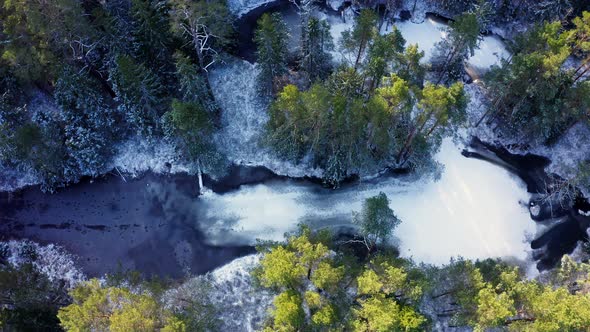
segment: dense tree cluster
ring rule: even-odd
[[[560,22],[539,24],[516,39],[513,48],[513,55],[500,66],[492,70],[486,78],[486,82],[492,103],[487,120],[500,122],[500,129],[529,141],[539,138],[548,141],[553,141],[577,122],[588,121],[590,105],[590,84],[587,73],[590,68],[589,46],[590,30],[590,12],[584,12],[582,16],[574,19],[572,28],[565,29]],[[574,66],[567,65],[567,61],[574,56],[580,59]]]
[[[64,0],[47,2],[5,0],[0,7],[0,56],[0,95],[2,99],[0,105],[0,160],[17,168],[34,170],[43,182],[43,188],[49,190],[77,179],[83,175],[95,176],[105,172],[115,144],[130,135],[139,135],[145,139],[168,139],[177,143],[181,155],[190,156],[212,154],[210,145],[193,145],[195,137],[210,134],[205,128],[215,124],[218,113],[208,85],[208,68],[217,61],[222,52],[231,49],[234,21],[223,1],[193,1],[125,0],[104,2]],[[176,128],[178,121],[167,121],[169,114],[182,113],[183,121],[197,127]],[[199,157],[204,167],[212,158]]]
[[[451,317],[449,323],[454,326],[470,326],[476,331],[498,330],[503,331],[538,331],[542,332],[581,331],[590,326],[590,265],[576,262],[567,256],[563,258],[559,267],[536,279],[528,279],[519,268],[497,260],[471,261],[457,258],[444,267],[416,266],[409,260],[400,258],[383,242],[367,255],[352,254],[346,247],[357,242],[334,240],[326,231],[314,232],[303,226],[298,233],[289,237],[285,243],[261,246],[259,250],[263,255],[259,268],[253,272],[261,287],[270,288],[276,295],[266,325],[269,331],[291,331],[304,330],[327,331],[337,330],[350,331],[418,331],[429,330],[429,324],[441,317]],[[363,214],[374,222],[392,217],[391,209],[377,206],[386,196],[380,195],[366,200]]]
[[[329,238],[324,234],[313,234],[308,228],[303,228],[298,235],[291,236],[285,244],[280,244],[265,250],[259,269],[254,272],[261,285],[276,290],[278,294],[275,298],[266,330],[275,331],[320,330],[388,331],[393,330],[418,331],[427,320],[417,312],[415,306],[422,294],[421,284],[415,280],[410,280],[408,276],[418,272],[407,262],[382,255],[378,255],[364,264],[358,263],[345,256],[332,252],[327,245]]]
[[[462,123],[467,102],[461,82],[449,86],[424,83],[425,69],[420,61],[424,54],[414,44],[404,48],[405,41],[398,29],[384,35],[377,34],[378,17],[372,10],[363,10],[352,30],[343,32],[340,49],[347,63],[337,68],[323,80],[316,81],[306,91],[296,84],[288,84],[279,92],[270,108],[270,119],[267,140],[279,155],[295,162],[305,159],[324,169],[324,180],[334,186],[351,174],[371,171],[390,166],[417,168],[433,165],[431,157],[437,149],[440,138],[452,128]],[[320,47],[319,56],[327,61],[325,50]],[[265,58],[258,58],[263,66],[268,62]]]

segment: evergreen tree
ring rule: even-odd
[[[132,24],[132,30],[135,58],[142,62],[147,64],[149,68],[160,74],[164,74],[171,60],[169,48],[171,43],[172,37],[169,31],[170,21],[168,12],[169,10],[167,2],[159,0],[132,0],[131,10]]]
[[[421,64],[421,60],[423,59],[424,55],[424,51],[420,51],[417,44],[409,45],[405,50],[398,58],[395,69],[396,74],[401,78],[407,81],[411,84],[422,88],[426,71],[425,66]]]
[[[389,239],[394,229],[402,222],[397,217],[389,206],[389,198],[382,192],[376,196],[367,198],[363,204],[362,211],[353,213],[353,223],[360,227],[360,233],[363,237],[363,241],[369,252],[375,249],[378,244],[383,244]]]
[[[1,56],[4,65],[8,64],[13,69],[16,76],[24,83],[28,84],[36,81],[45,84],[59,72],[59,66],[63,58],[74,61],[85,58],[86,54],[93,48],[92,40],[95,33],[89,25],[80,2],[75,0],[38,1],[30,0],[5,0],[0,15],[3,31],[9,38],[1,44]]]
[[[394,27],[393,31],[383,36],[377,34],[369,47],[367,59],[367,66],[365,75],[369,77],[370,83],[368,90],[371,92],[380,85],[381,80],[389,71],[391,63],[395,60],[399,59],[404,49],[405,40],[398,29]]]
[[[362,59],[370,43],[377,34],[378,36],[377,25],[378,17],[376,13],[369,9],[363,9],[358,17],[352,30],[343,31],[340,43],[340,49],[344,52],[352,56],[353,69],[358,69]]]
[[[135,61],[130,56],[120,55],[115,58],[115,66],[111,70],[110,79],[113,84],[113,89],[117,95],[116,99],[120,104],[120,110],[127,118],[130,124],[134,126],[141,135],[150,136],[155,134],[159,131],[160,127],[159,121],[164,109],[162,105],[164,98],[163,94],[164,90],[158,77],[149,69],[142,64]]]
[[[261,16],[257,23],[258,26],[255,35],[254,40],[257,46],[257,60],[260,67],[259,82],[261,90],[267,93],[275,93],[274,80],[278,77],[287,74],[287,49],[288,31],[287,27],[279,13],[268,14],[266,13]]]
[[[440,73],[436,84],[440,84],[444,79],[449,77],[454,78],[459,77],[463,69],[463,62],[474,54],[475,49],[478,47],[479,42],[482,38],[480,34],[481,27],[477,15],[473,13],[468,13],[460,15],[455,21],[450,23],[447,32],[447,36],[437,44],[433,61],[433,64]]]
[[[551,142],[577,122],[587,117],[587,110],[590,105],[590,99],[587,93],[590,88],[590,84],[584,74],[586,66],[584,59],[576,69],[564,70],[565,61],[574,53],[585,54],[585,22],[581,18],[574,29],[565,31],[559,22],[549,23],[535,27],[516,39],[514,54],[509,61],[504,61],[501,67],[495,68],[489,73],[486,79],[492,99],[492,106],[480,120],[478,124],[486,117],[491,121],[496,121],[501,124],[500,128],[508,134],[528,141],[540,138],[547,142]]]
[[[174,56],[176,60],[176,75],[178,80],[180,99],[186,102],[198,102],[209,112],[214,114],[218,112],[218,107],[207,85],[206,80],[201,73],[197,65],[193,64],[190,58],[178,51]]]
[[[331,68],[331,54],[329,53],[334,47],[332,38],[329,29],[329,25],[326,20],[320,20],[312,16],[302,28],[302,34],[301,61],[300,66],[309,76],[312,81],[325,78]]]
[[[427,83],[422,91],[418,106],[419,111],[411,121],[409,132],[404,144],[397,156],[397,161],[403,165],[408,159],[412,153],[414,144],[418,141],[437,141],[436,133],[445,131],[460,124],[465,121],[465,113],[467,102],[462,83],[458,82],[448,87]],[[426,144],[429,146],[436,146],[436,144]]]

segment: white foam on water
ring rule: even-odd
[[[384,179],[377,184],[361,184],[335,191],[323,190],[311,185],[282,182],[244,186],[238,191],[223,195],[211,194],[202,199],[206,206],[208,225],[204,228],[214,243],[222,243],[240,238],[249,243],[255,243],[256,239],[281,240],[285,232],[294,230],[299,222],[307,222],[315,228],[320,227],[350,225],[352,211],[359,211],[364,200],[381,192],[387,193],[392,207],[403,223],[394,231],[403,256],[413,257],[416,261],[437,264],[447,263],[451,257],[460,256],[471,259],[508,256],[523,259],[527,256],[528,246],[525,236],[535,231],[535,224],[530,219],[524,203],[529,198],[523,183],[503,169],[482,161],[463,157],[458,146],[449,139],[445,139],[436,159],[446,167],[439,181],[427,180],[413,183],[395,179]]]
[[[437,159],[446,166],[440,181],[431,182],[414,194],[391,197],[391,206],[403,221],[395,232],[399,238],[402,255],[414,257],[417,261],[439,264],[447,263],[450,257],[457,256],[473,259],[491,257],[503,257],[512,256],[522,259],[526,258],[528,247],[526,235],[535,232],[535,225],[529,216],[528,211],[522,202],[528,202],[529,196],[523,183],[505,170],[489,163],[463,157],[457,147],[449,140],[445,140]]]

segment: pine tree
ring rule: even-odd
[[[375,12],[369,9],[363,9],[358,17],[352,30],[343,31],[340,43],[340,49],[344,52],[352,55],[353,68],[357,70],[370,43],[377,34],[378,36],[377,25],[378,18]]]
[[[132,0],[131,10],[132,24],[132,32],[135,58],[142,62],[147,64],[149,68],[160,74],[165,73],[165,69],[171,60],[169,48],[172,38],[168,28],[170,26],[169,11],[168,5],[165,1],[157,0]]]
[[[115,67],[111,68],[110,79],[113,84],[113,89],[117,95],[116,99],[120,104],[120,110],[127,118],[130,124],[134,126],[140,134],[148,136],[154,135],[159,129],[159,125],[160,117],[165,109],[162,105],[163,103],[163,88],[159,78],[149,69],[142,64],[138,63],[128,56],[123,55],[119,55],[114,59]]]
[[[401,222],[397,217],[389,206],[390,201],[384,193],[380,192],[377,196],[367,198],[363,204],[362,211],[353,213],[353,223],[357,225],[360,229],[360,233],[363,237],[363,241],[369,252],[375,249],[378,244],[384,245],[395,229]]]
[[[389,33],[385,35],[376,35],[373,41],[369,47],[367,58],[367,66],[365,74],[370,79],[370,84],[368,90],[370,94],[379,86],[383,77],[391,70],[391,63],[395,60],[400,58],[404,48],[405,40],[398,29],[394,27],[394,29]]]
[[[258,21],[254,39],[257,47],[256,56],[257,54],[257,61],[260,67],[259,82],[261,90],[267,93],[275,93],[274,82],[275,79],[287,73],[287,52],[288,29],[279,13],[268,14],[264,13]]]
[[[475,49],[478,47],[479,42],[482,38],[480,34],[481,27],[477,15],[473,13],[467,13],[459,16],[454,22],[450,23],[447,32],[447,37],[436,45],[435,56],[433,64],[440,73],[436,84],[440,84],[445,78],[452,77],[457,77],[462,73],[464,61],[474,54]]]
[[[308,20],[306,25],[302,27],[302,51],[300,66],[309,76],[312,81],[325,78],[331,68],[331,55],[329,52],[333,50],[334,46],[327,21],[312,17]]]

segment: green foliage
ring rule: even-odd
[[[211,141],[214,129],[214,121],[213,114],[207,111],[201,103],[197,101],[189,102],[184,102],[174,99],[171,104],[171,109],[162,117],[167,130],[167,137],[174,141],[182,154],[187,158],[197,164],[197,173],[200,167],[204,167],[208,170],[212,170],[223,167],[223,157],[216,150],[214,145]]]
[[[382,192],[378,195],[373,197],[367,198],[363,204],[362,211],[353,213],[353,223],[360,227],[360,232],[369,251],[373,249],[378,244],[384,244],[390,237],[394,229],[402,222],[397,217],[389,206],[389,200],[385,194]]]
[[[438,84],[450,78],[455,79],[460,78],[463,71],[463,64],[466,59],[473,55],[481,39],[480,31],[481,31],[480,21],[475,13],[464,13],[456,18],[455,21],[451,22],[447,30],[447,37],[437,43],[432,62],[434,68],[440,72],[439,77],[436,83]]]
[[[398,64],[394,70],[396,71],[398,76],[411,84],[419,87],[423,84],[426,71],[425,66],[421,64],[421,60],[424,56],[424,51],[420,51],[417,44],[409,45],[402,54],[397,57]]]
[[[263,249],[263,257],[260,262],[260,266],[252,273],[260,285],[271,289],[279,294],[274,301],[274,308],[270,311],[271,319],[266,330],[293,331],[300,330],[312,326],[322,326],[327,327],[337,323],[340,316],[339,310],[335,306],[338,300],[341,289],[340,285],[344,282],[345,268],[337,264],[337,258],[331,254],[324,240],[326,236],[320,233],[313,233],[303,225],[298,234],[290,236],[286,244],[279,244],[269,248]]]
[[[471,326],[477,331],[486,331],[499,328],[509,331],[582,331],[590,324],[590,312],[588,305],[590,301],[588,282],[590,267],[584,263],[577,263],[565,255],[560,267],[549,274],[550,279],[543,282],[523,276],[516,267],[511,267],[504,263],[490,260],[474,263],[463,260],[454,261],[439,271],[439,279],[435,283],[441,286],[443,293],[434,297],[450,296],[460,307],[454,317],[455,324],[466,324]]]
[[[153,295],[147,292],[138,292],[122,286],[104,286],[95,278],[74,288],[70,293],[74,303],[60,309],[58,315],[62,327],[67,331],[84,331],[89,330],[112,331],[154,331],[158,330],[167,331],[186,331],[185,324],[180,321],[178,317],[173,315],[161,305]]]
[[[358,17],[352,30],[343,31],[339,47],[342,52],[348,54],[348,57],[353,65],[353,68],[357,69],[360,64],[366,50],[372,40],[378,35],[377,26],[378,17],[376,13],[369,9],[363,9]]]
[[[199,102],[209,112],[214,113],[218,112],[218,107],[211,94],[205,78],[200,72],[198,65],[193,64],[193,63],[189,57],[178,51],[174,56],[176,63],[176,74],[178,81],[180,95],[180,99],[186,102]]]
[[[137,130],[141,134],[149,137],[155,134],[159,131],[160,124],[159,121],[163,111],[164,96],[163,95],[164,89],[158,76],[148,68],[142,64],[136,62],[133,58],[124,55],[120,55],[115,58],[115,66],[110,73],[110,77],[113,83],[113,89],[117,95],[117,99],[120,103],[120,111],[126,116],[128,120]]]
[[[260,265],[254,274],[262,286],[269,287],[277,293],[274,301],[266,331],[328,330],[383,331],[418,331],[425,326],[426,319],[416,311],[415,307],[422,297],[423,279],[410,262],[379,255],[365,265],[362,270],[351,268],[339,254],[329,252],[326,246],[319,239],[325,237],[316,235],[305,227],[300,230],[299,235],[289,237],[287,244],[280,244],[264,250]]]
[[[262,91],[268,94],[275,92],[274,81],[277,78],[287,73],[287,52],[288,29],[279,13],[270,14],[264,13],[257,22],[257,27],[254,38],[257,48],[256,54],[260,69],[258,80]]]
[[[300,68],[309,74],[311,81],[325,78],[331,68],[331,52],[334,48],[333,40],[329,30],[329,23],[325,20],[320,20],[314,17],[310,17],[306,24],[302,28],[302,38]]]
[[[372,166],[382,158],[387,157],[393,147],[390,132],[395,125],[396,111],[407,108],[409,93],[404,81],[396,80],[395,87],[389,91],[390,95],[388,100],[396,104],[390,104],[378,95],[366,102],[361,96],[355,96],[354,92],[361,88],[357,75],[350,71],[338,71],[326,85],[315,84],[307,91],[301,92],[296,86],[290,85],[285,87],[271,107],[269,127],[269,141],[278,153],[292,160],[298,161],[311,151],[314,163],[326,170],[324,177],[328,183],[336,184],[352,170],[356,170]]]
[[[577,18],[572,29],[564,30],[560,22],[548,23],[534,27],[516,39],[513,56],[510,61],[504,61],[501,67],[493,69],[486,78],[493,101],[493,116],[488,120],[501,122],[501,127],[506,133],[527,140],[542,139],[548,142],[553,141],[574,124],[587,116],[587,111],[590,106],[590,86],[585,76],[588,69],[588,58],[583,59],[576,69],[564,69],[565,61],[573,54],[584,56],[588,51],[588,35],[590,15],[586,13],[586,18]]]
[[[274,308],[271,312],[273,319],[273,331],[297,331],[304,325],[304,313],[302,307],[302,299],[295,291],[285,291],[276,296],[273,302]]]
[[[401,58],[400,55],[404,50],[405,39],[402,36],[400,31],[395,26],[392,31],[385,35],[376,35],[373,41],[369,47],[367,57],[366,74],[370,80],[369,92],[373,90],[380,85],[381,80],[390,70],[390,64],[396,59]]]
[[[86,43],[95,33],[87,22],[80,2],[73,0],[58,0],[49,2],[29,0],[4,0],[0,16],[2,23],[3,33],[9,37],[0,46],[1,64],[10,66],[16,76],[22,83],[27,84],[36,81],[44,82],[51,79],[56,70],[63,53],[74,53],[72,57],[76,56],[80,46],[79,42]]]
[[[412,164],[416,162],[410,159],[415,150],[423,148],[430,149],[437,147],[442,135],[452,130],[463,124],[466,118],[467,96],[465,95],[462,83],[457,82],[448,87],[443,85],[435,85],[427,82],[421,92],[421,96],[417,105],[419,112],[407,122],[407,129],[409,133],[402,148],[399,151],[397,158],[398,162],[403,164],[409,160]]]
[[[36,331],[40,330],[49,331],[54,331],[59,330],[59,322],[56,317],[59,306],[66,304],[67,298],[67,291],[64,287],[53,282],[33,268],[31,264],[24,264],[19,267],[5,266],[0,266],[0,294],[1,298],[0,321],[0,327],[4,327],[20,331]]]
[[[132,25],[132,32],[135,58],[149,65],[149,67],[157,72],[168,67],[171,60],[170,55],[170,45],[172,36],[168,28],[170,25],[170,21],[168,13],[169,7],[166,1],[156,0],[132,0],[130,13],[133,20]]]

